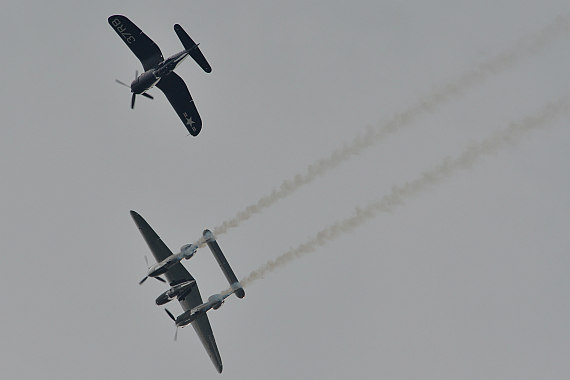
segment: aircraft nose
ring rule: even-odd
[[[165,294],[161,294],[156,300],[156,304],[158,305],[162,305],[168,302],[168,296]]]

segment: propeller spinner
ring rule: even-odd
[[[133,92],[132,94],[131,101],[131,109],[134,109],[136,96],[137,94]],[[117,79],[116,78],[116,83],[120,84],[126,87],[130,88],[132,87],[123,82]],[[154,99],[152,95],[145,93],[143,93],[139,95],[141,95],[150,99]],[[135,80],[138,76],[138,70],[136,70],[135,73]]]
[[[140,282],[139,280],[139,285],[142,285],[149,277],[149,275],[146,275]],[[150,267],[147,256],[146,255],[144,256],[147,267],[147,269],[150,269]],[[163,278],[156,276],[158,277],[153,277],[156,279],[164,283],[166,283],[166,282]]]

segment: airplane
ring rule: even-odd
[[[212,362],[219,373],[222,373],[222,361],[206,311],[219,308],[227,296],[235,292],[243,291],[241,284],[237,280],[232,284],[231,291],[210,297],[208,302],[204,303],[195,280],[181,263],[183,252],[195,252],[200,244],[188,244],[183,246],[180,253],[175,255],[171,251],[140,214],[131,210],[130,214],[155,258],[159,264],[166,262],[161,268],[168,268],[163,273],[172,288],[161,294],[156,300],[156,304],[161,305],[177,298],[184,311],[184,323],[192,325]],[[169,261],[173,257],[177,258]]]
[[[159,47],[129,19],[122,15],[112,15],[107,19],[110,25],[142,63],[144,70],[142,74],[135,73],[135,79],[130,86],[118,80],[116,82],[130,88],[132,93],[131,102],[131,108],[134,108],[136,96],[142,95],[153,100],[153,97],[146,92],[156,85],[165,95],[189,132],[193,136],[197,136],[202,129],[202,122],[192,98],[184,81],[173,71],[187,56],[191,56],[206,73],[211,73],[211,67],[195,42],[190,37],[179,24],[174,24],[174,30],[182,43],[185,50],[175,54],[165,60]]]

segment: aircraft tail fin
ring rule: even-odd
[[[175,24],[174,29],[181,42],[186,50],[189,51],[189,54],[195,61],[205,72],[210,73],[212,69],[204,56],[200,50],[198,46],[190,37],[179,24]]]

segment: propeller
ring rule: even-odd
[[[176,322],[176,319],[172,313],[167,309],[165,309],[165,311],[171,319],[175,322]]]
[[[139,285],[141,285],[147,280],[149,276],[147,274],[140,282],[139,280]],[[147,267],[147,269],[150,269],[150,267],[147,256],[146,255],[144,256]],[[164,283],[166,283],[166,281],[162,278],[158,276],[154,278]]]
[[[176,319],[172,313],[167,309],[165,309],[166,312],[172,320],[176,323]],[[178,325],[176,325],[176,329],[174,339],[174,341],[177,341],[177,339]]]
[[[126,87],[130,88],[130,86],[121,81],[117,79],[116,80],[115,79],[116,83],[120,84]]]
[[[148,275],[146,276],[140,281],[139,280],[139,285],[142,285],[149,277]],[[158,277],[152,277],[159,281],[165,283],[166,283],[166,280],[162,279],[164,278]]]
[[[131,102],[131,109],[134,109],[136,96],[138,94],[132,93]],[[126,87],[130,88],[132,87],[123,82],[117,79],[116,78],[115,82]],[[139,95],[141,95],[145,97],[150,99],[154,99],[152,95],[145,93],[143,93]],[[138,70],[136,70],[135,73],[135,80],[138,76]]]

